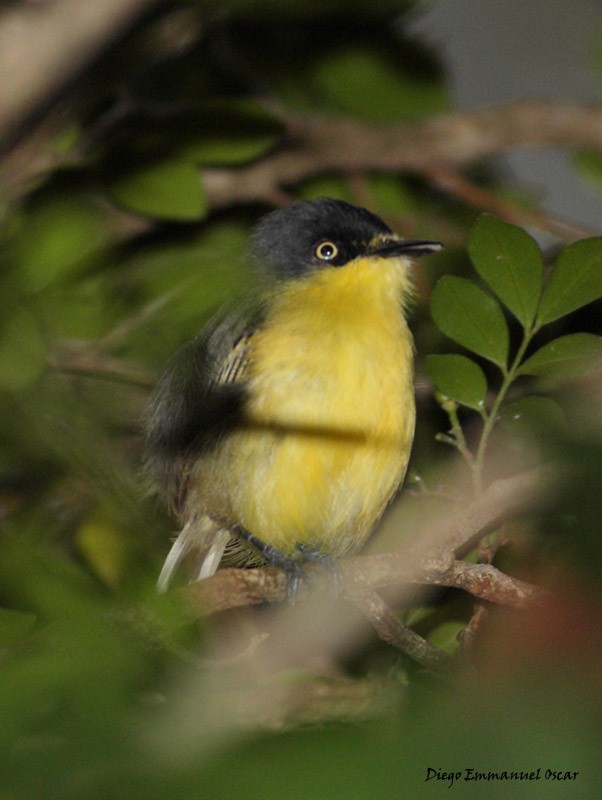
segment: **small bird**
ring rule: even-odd
[[[195,553],[198,580],[211,576],[221,563],[251,565],[270,564],[285,569],[292,594],[305,575],[301,564],[311,561],[331,562],[360,549],[404,478],[414,435],[413,341],[405,317],[405,305],[413,289],[409,272],[412,259],[442,249],[438,242],[401,239],[375,214],[337,199],[323,198],[291,204],[268,214],[259,222],[251,238],[251,256],[264,277],[252,298],[219,314],[172,359],[151,397],[146,420],[147,467],[151,480],[183,524],[157,581],[159,590],[166,590],[182,560]]]

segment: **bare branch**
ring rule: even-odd
[[[373,589],[410,584],[436,585],[462,589],[479,598],[499,604],[522,608],[540,599],[543,593],[539,588],[504,574],[491,565],[474,564],[454,559],[451,563],[434,558],[426,560],[416,568],[408,568],[406,556],[394,553],[371,556],[360,556],[343,561],[340,566],[344,579],[344,597],[355,603],[354,583],[361,581]],[[279,569],[271,567],[245,570],[231,568],[220,570],[212,578],[194,584],[184,590],[189,597],[197,614],[203,616],[233,608],[270,602],[282,602],[286,596],[286,577]],[[319,566],[309,565],[305,568],[309,574],[319,574]],[[299,597],[303,597],[308,590],[302,586],[299,590]]]
[[[51,368],[64,373],[127,384],[147,390],[153,387],[156,380],[156,376],[135,364],[108,355],[91,348],[82,347],[69,350],[65,349],[50,355],[48,359],[48,364]]]
[[[481,159],[520,147],[538,147],[589,148],[602,151],[602,108],[532,100],[441,116],[423,123],[410,123],[386,127],[371,125],[347,119],[292,119],[287,121],[287,144],[260,161],[239,169],[207,169],[203,171],[203,182],[212,205],[216,207],[261,199],[270,202],[289,186],[316,175],[335,172],[356,175],[367,171],[412,172],[425,176],[431,183],[440,172],[436,182],[446,190],[466,194],[467,186],[458,184],[457,170]],[[524,212],[530,223],[568,239],[580,238],[584,231],[545,214]],[[516,220],[520,212],[515,205],[497,204],[497,211]]]
[[[429,643],[400,621],[393,611],[376,591],[370,590],[362,580],[346,584],[345,597],[361,610],[370,622],[381,639],[405,653],[416,661],[429,669],[436,671],[451,664],[451,658],[441,650]]]
[[[549,493],[550,489],[559,484],[562,479],[562,475],[557,464],[549,464],[506,478],[497,480],[489,486],[485,492],[458,514],[452,517],[442,535],[442,541],[447,543],[448,552],[457,551],[465,552],[473,546],[482,534],[495,528],[503,521],[534,507]]]
[[[456,197],[480,211],[488,211],[514,224],[524,227],[533,227],[569,241],[596,235],[599,231],[562,219],[556,215],[536,209],[523,208],[515,202],[510,201],[480,187],[470,181],[458,171],[438,164],[428,175],[429,181],[443,191]]]

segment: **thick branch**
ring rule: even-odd
[[[374,589],[413,583],[451,587],[465,590],[477,597],[494,603],[522,608],[538,600],[544,594],[539,588],[502,573],[493,566],[469,563],[457,560],[447,563],[435,558],[426,560],[416,568],[408,568],[406,555],[393,553],[351,558],[340,564],[345,587],[342,596],[356,603],[354,584],[359,581]],[[210,579],[196,583],[184,590],[189,595],[197,614],[206,615],[233,608],[270,602],[280,602],[286,599],[286,577],[279,569],[269,567],[246,570],[231,568],[221,570]],[[320,567],[309,565],[306,569],[310,575],[319,573]],[[303,586],[298,590],[301,597],[308,590]]]

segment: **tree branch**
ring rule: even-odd
[[[348,559],[340,564],[344,585],[343,596],[357,605],[354,583],[361,582],[374,589],[411,584],[434,585],[462,589],[479,598],[498,604],[523,608],[539,600],[545,594],[537,587],[504,574],[491,565],[474,564],[455,559],[450,563],[437,558],[426,559],[416,568],[407,568],[407,556],[395,553],[361,556]],[[249,570],[233,568],[219,570],[212,578],[194,584],[183,590],[189,597],[197,615],[205,616],[224,610],[267,602],[283,602],[286,598],[286,576],[277,568],[263,567]],[[320,573],[320,566],[309,565],[305,568],[309,575]],[[308,590],[302,585],[298,591],[301,598]]]
[[[599,231],[565,220],[554,214],[537,209],[525,208],[514,202],[486,190],[469,180],[457,170],[439,164],[427,174],[431,183],[446,193],[450,194],[479,211],[487,211],[509,222],[522,227],[533,227],[568,241],[573,241],[590,236],[597,235]]]
[[[400,621],[393,611],[377,592],[368,588],[363,581],[358,581],[346,583],[345,598],[354,604],[365,616],[373,626],[380,639],[397,648],[430,670],[435,671],[450,665],[452,660],[446,653],[429,643]]]
[[[602,151],[602,108],[531,100],[441,116],[425,122],[383,127],[346,119],[309,118],[284,120],[287,127],[286,144],[259,161],[239,169],[204,169],[203,180],[211,205],[217,207],[260,199],[270,202],[281,196],[288,186],[320,174],[331,173],[359,174],[366,171],[409,172],[423,175],[430,181],[440,172],[440,186],[449,190],[466,192],[466,188],[450,179],[458,169],[517,147],[542,147],[551,146],[574,149],[585,148]],[[556,235],[577,239],[583,233],[575,228],[549,218],[543,221],[541,213],[531,218],[531,223],[553,229]]]
[[[495,481],[475,500],[453,517],[441,533],[441,541],[445,543],[447,552],[467,552],[483,534],[496,528],[502,522],[523,511],[531,510],[549,494],[550,490],[562,481],[562,472],[557,464],[552,463],[506,478]]]

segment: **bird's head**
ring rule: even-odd
[[[259,222],[252,236],[252,252],[259,265],[272,276],[281,279],[294,279],[319,270],[343,267],[357,259],[406,257],[410,259],[438,251],[443,248],[439,242],[418,240],[404,240],[396,234],[377,216],[365,209],[354,206],[344,201],[327,198],[295,203],[270,213]]]

